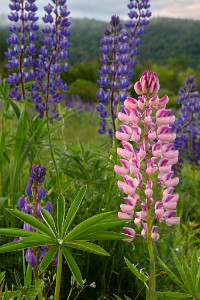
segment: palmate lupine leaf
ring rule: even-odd
[[[187,263],[185,256],[183,254],[182,258],[182,262],[183,270],[185,273],[187,280],[188,284],[190,287],[190,288],[192,295],[195,295],[196,293],[196,279],[193,283],[193,280],[192,275]]]
[[[84,235],[80,237],[77,238],[80,240],[86,240],[84,241],[93,240],[121,240],[125,238],[126,238],[124,233],[119,233],[111,231],[97,231],[99,232],[90,233],[86,235]]]
[[[59,246],[60,245],[58,245],[51,247],[50,250],[49,249],[43,258],[41,264],[40,263],[39,273],[42,274],[51,262],[58,250]]]
[[[20,111],[18,107],[15,103],[15,102],[10,99],[7,99],[7,100],[12,107],[18,120],[20,119]]]
[[[76,214],[77,213],[83,198],[84,197],[87,186],[83,186],[77,195],[75,199],[71,205],[68,211],[64,224],[63,228],[62,237],[64,237],[65,236],[68,229],[72,223],[73,219],[75,218]]]
[[[175,283],[183,290],[187,293],[188,292],[186,288],[185,287],[185,286],[179,279],[165,264],[159,257],[158,259],[159,263],[160,263],[164,270]]]
[[[166,297],[170,299],[180,298],[186,298],[191,297],[189,298],[199,299],[200,297],[200,288],[199,284],[200,270],[198,267],[198,261],[197,254],[196,250],[194,251],[191,262],[191,271],[188,265],[187,261],[184,255],[182,255],[180,261],[178,258],[172,249],[171,248],[172,253],[179,275],[182,280],[182,282],[176,276],[160,259],[158,259],[163,268],[170,277],[185,293],[176,293],[170,292],[171,294],[167,292],[159,292],[161,296],[161,293],[165,293]]]
[[[112,212],[107,212],[109,213],[102,213],[92,217],[84,221],[78,225],[68,233],[64,240],[65,241],[77,239],[77,237],[79,237],[85,234],[85,232],[88,232],[89,227],[92,233],[92,225],[96,224],[112,214]]]
[[[129,297],[125,295],[125,299],[127,300],[131,300],[131,298],[129,298]]]
[[[191,300],[191,294],[182,293],[178,292],[156,292],[156,295],[161,297],[165,296],[163,297],[166,297],[161,299],[170,299],[168,300],[177,299],[183,299],[190,298]]]
[[[58,236],[61,238],[62,231],[63,229],[65,214],[65,199],[63,195],[61,195],[58,197],[57,204],[57,224],[58,232]]]
[[[34,239],[31,237],[30,237],[23,239],[23,243],[29,247],[27,248],[31,247],[35,247],[49,245],[53,245],[57,244],[57,239],[55,239],[49,238],[45,236],[41,236],[40,238]]]
[[[102,221],[96,222],[97,224],[90,226],[92,225],[85,227],[85,221],[84,221],[77,226],[79,226],[77,234],[76,231],[76,227],[72,230],[74,230],[76,234],[75,238],[76,240],[83,239],[87,234],[87,236],[91,234],[96,233],[100,231],[103,231],[110,228],[124,224],[124,220],[118,219],[117,216],[113,216],[112,221],[109,217],[109,215],[107,219],[106,215],[104,220]],[[66,236],[65,240],[71,239],[71,232]],[[92,218],[88,219],[86,224],[88,224],[90,223],[90,219],[92,219],[92,223],[93,221],[93,216]],[[83,231],[80,225],[83,224],[83,229],[84,229]],[[111,234],[109,231],[107,232]],[[123,238],[122,236],[121,234],[121,238]],[[101,216],[101,215],[102,214],[98,215]],[[79,231],[80,229],[80,233]]]
[[[41,213],[42,217],[46,224],[55,236],[57,238],[58,236],[57,229],[55,225],[55,223],[52,216],[49,211],[45,210],[46,209],[41,209]]]
[[[76,263],[74,259],[68,250],[63,246],[61,246],[64,256],[71,271],[76,280],[81,287],[83,287],[83,282],[81,273],[77,264]]]
[[[197,281],[198,267],[198,261],[197,252],[195,248],[195,252],[194,250],[191,263],[191,273],[193,281],[196,287],[196,291],[198,287],[198,285],[196,285]]]
[[[114,295],[117,300],[123,300],[123,299],[116,295]]]
[[[11,242],[4,245],[0,246],[0,253],[4,253],[13,251],[25,249],[29,247],[27,244],[27,243],[22,242],[25,240],[23,238],[23,240]]]
[[[183,282],[185,286],[185,291],[190,292],[188,293],[193,293],[192,289],[189,282],[186,274],[182,266],[182,263],[181,263],[176,255],[172,249],[171,250],[176,266],[181,278],[182,278]]]
[[[144,273],[143,271],[139,271],[136,266],[131,263],[127,258],[124,258],[126,263],[128,267],[136,277],[144,283],[147,288],[146,280],[147,282],[148,278]]]
[[[31,236],[36,238],[42,236],[41,234],[34,232],[22,229],[10,228],[0,228],[0,235],[7,235],[17,237],[29,237]]]
[[[55,238],[55,236],[51,230],[45,225],[40,221],[33,217],[33,216],[23,212],[17,210],[11,209],[7,209],[9,212],[24,222],[30,225],[34,228],[38,230],[40,232],[49,237],[54,238]]]
[[[67,233],[71,224],[77,213],[86,190],[86,185],[80,191],[69,209],[65,220],[64,221],[65,213],[65,200],[63,196],[58,197],[57,212],[57,228],[51,215],[48,211],[41,209],[42,218],[46,224],[43,223],[32,216],[17,210],[8,209],[9,212],[21,220],[34,228],[38,232],[33,232],[25,230],[12,228],[10,229],[0,229],[0,234],[7,234],[9,235],[23,237],[23,239],[19,241],[9,243],[0,247],[0,253],[35,247],[52,245],[45,255],[40,266],[39,271],[41,275],[51,262],[56,253],[61,249],[72,273],[81,287],[83,283],[80,271],[74,259],[67,248],[73,248],[95,254],[109,256],[109,254],[101,247],[87,241],[92,240],[103,240],[101,239],[113,240],[117,239],[120,240],[125,238],[127,234],[123,234],[106,230],[112,227],[121,225],[128,220],[119,220],[116,216],[112,216],[113,212],[102,213],[84,221]]]
[[[101,255],[110,256],[108,252],[107,252],[101,247],[95,244],[94,244],[87,242],[79,241],[76,241],[72,242],[67,242],[63,243],[64,246],[69,247],[76,249],[82,250],[88,252],[95,254]]]

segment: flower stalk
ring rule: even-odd
[[[133,228],[127,227],[122,228],[130,237],[123,240],[131,243],[136,236],[140,235],[146,239],[149,253],[150,263],[149,289],[147,291],[147,299],[156,300],[156,285],[155,262],[153,248],[153,241],[159,240],[159,235],[157,232],[158,226],[153,225],[156,220],[160,222],[164,221],[169,226],[177,224],[181,219],[174,216],[178,198],[178,194],[173,194],[174,188],[179,182],[178,177],[172,178],[173,173],[171,170],[172,166],[178,161],[178,151],[173,149],[173,142],[176,138],[176,134],[171,132],[171,124],[175,121],[175,117],[169,115],[171,110],[166,109],[166,105],[169,99],[166,94],[162,99],[158,99],[159,82],[156,73],[144,72],[139,82],[136,83],[134,87],[137,94],[139,95],[138,100],[128,97],[124,103],[125,105],[124,112],[119,112],[118,117],[124,124],[120,125],[120,129],[116,133],[116,138],[122,141],[122,145],[125,149],[117,148],[117,153],[124,159],[120,159],[122,166],[115,165],[114,169],[116,173],[123,176],[124,181],[118,181],[118,187],[124,191],[128,196],[124,198],[126,204],[120,204],[121,212],[117,213],[119,218],[130,220],[134,219],[134,222],[137,228],[143,227],[139,235]],[[164,189],[162,197],[154,197],[153,185],[157,183]],[[141,197],[137,193],[138,188],[145,192]],[[156,173],[157,180],[151,176]],[[144,126],[140,128],[142,122]],[[139,146],[134,149],[135,145]]]
[[[61,280],[62,264],[62,250],[63,249],[59,248],[58,257],[57,272],[56,281],[55,296],[55,300],[59,300],[60,298],[59,299],[60,291]]]

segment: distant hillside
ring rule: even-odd
[[[150,20],[150,25],[148,26],[146,35],[142,37],[143,43],[140,47],[141,54],[139,55],[138,60],[141,63],[145,63],[150,59],[153,63],[162,64],[166,64],[170,58],[173,58],[182,55],[185,57],[186,63],[189,66],[195,68],[197,64],[200,64],[200,21],[164,18],[154,18]],[[88,61],[100,58],[99,46],[100,48],[100,39],[103,35],[103,30],[107,23],[105,22],[88,19],[71,19],[72,24],[71,28],[72,32],[72,36],[70,37],[71,45],[70,54],[71,52],[70,63],[72,64],[79,63],[83,61]],[[0,60],[2,60],[5,49],[6,48],[5,37],[9,33],[3,27],[0,33]]]
[[[142,37],[143,43],[140,47],[141,54],[139,55],[138,60],[141,64],[151,60],[155,63],[162,64],[166,64],[170,58],[176,57],[180,55],[185,55],[188,65],[194,68],[200,61],[200,21],[164,18],[151,18],[149,26],[146,27],[147,31],[146,35]],[[85,59],[90,60],[99,57],[100,54],[99,50],[100,44],[99,40],[103,35],[103,30],[107,23],[95,20],[81,19],[72,19],[72,33],[71,41],[72,45],[71,50],[71,62],[80,62]]]

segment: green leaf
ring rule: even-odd
[[[7,208],[8,211],[15,216],[24,222],[30,225],[34,228],[41,232],[47,236],[53,238],[55,237],[51,230],[45,225],[40,221],[35,218],[31,215],[25,213],[18,210],[10,209]]]
[[[25,284],[26,286],[30,286],[32,281],[32,266],[31,268],[30,264],[28,264],[27,267],[25,279]]]
[[[39,274],[41,275],[51,262],[53,258],[57,252],[59,247],[59,245],[57,245],[55,246],[50,248],[45,255],[42,260],[39,270]]]
[[[129,297],[125,295],[126,300],[131,300],[131,298],[129,298]]]
[[[18,120],[20,119],[20,111],[18,107],[12,100],[8,99],[8,101],[12,107],[15,113]]]
[[[21,239],[21,241],[11,242],[4,245],[0,246],[0,253],[4,253],[12,251],[25,249],[28,248],[27,244],[23,244],[22,241]]]
[[[121,240],[127,237],[126,236],[125,234],[124,234],[111,231],[98,231],[98,232],[87,234],[77,238],[77,239],[82,240]]]
[[[161,265],[165,271],[169,276],[180,288],[186,292],[187,292],[187,290],[184,285],[177,277],[165,264],[159,257],[158,260]]]
[[[36,238],[42,236],[41,234],[34,232],[22,229],[8,228],[0,228],[0,235],[8,235],[18,237],[29,237],[31,236]]]
[[[8,199],[5,197],[0,197],[0,208],[3,207],[8,207]],[[1,161],[1,160],[0,159],[0,161]]]
[[[7,272],[4,271],[0,273],[0,285],[1,285],[5,277],[5,273]]]
[[[65,199],[63,195],[60,195],[57,200],[57,219],[58,235],[60,239],[62,235],[63,226],[64,226],[65,210]]]
[[[191,298],[191,294],[182,293],[176,292],[156,292],[157,297],[158,296],[162,296],[164,295],[169,299],[180,299]]]
[[[110,256],[103,248],[99,246],[88,242],[77,241],[75,242],[67,242],[63,243],[64,245],[64,246],[73,248],[81,250],[95,254],[101,255]]]
[[[180,275],[184,283],[186,288],[187,288],[187,290],[183,289],[186,291],[192,293],[192,290],[189,284],[188,279],[185,273],[181,263],[172,249],[171,250],[172,254],[177,268]]]
[[[193,253],[191,264],[191,273],[193,281],[193,282],[196,286],[196,290],[197,292],[198,285],[196,285],[197,281],[198,267],[198,260],[196,248]]]
[[[46,209],[41,209],[41,214],[43,219],[46,223],[49,228],[52,232],[54,236],[54,237],[58,237],[57,229],[56,228],[55,223],[52,216],[49,211],[45,210]]]
[[[0,145],[0,163],[1,161],[0,168],[2,174],[3,162],[3,155],[4,151],[5,139],[5,133],[4,130],[1,134]]]
[[[117,300],[123,300],[123,299],[116,295],[114,295]]]
[[[198,272],[196,280],[196,284],[198,292],[199,294],[200,292],[200,268],[198,268]]]
[[[102,213],[92,217],[87,220],[84,221],[76,226],[73,230],[69,232],[64,240],[64,241],[68,241],[69,240],[74,239],[78,236],[80,237],[86,234],[84,233],[87,232],[88,232],[88,228],[89,228],[93,225],[98,223],[104,219],[112,214],[112,212],[108,212],[106,213]]]
[[[125,221],[123,220],[118,219],[117,216],[110,216],[107,218],[105,218],[105,220],[98,222],[98,224],[93,225],[89,227],[84,231],[84,235],[94,233],[101,231],[124,224]],[[81,232],[80,234],[76,236],[76,239],[82,238],[83,234]],[[125,238],[126,237],[125,235],[121,238]]]
[[[63,237],[65,236],[67,231],[76,215],[77,212],[79,208],[85,193],[87,186],[83,186],[77,195],[75,199],[71,205],[67,214],[64,225],[62,236]]]
[[[134,273],[136,277],[144,283],[148,280],[147,276],[142,272],[138,270],[136,266],[131,263],[127,258],[124,258],[127,265],[130,270]]]
[[[196,281],[193,282],[192,275],[187,263],[185,256],[182,256],[182,263],[183,269],[185,273],[187,280],[189,286],[192,292],[192,295],[195,296],[196,288]]]
[[[81,287],[83,287],[83,282],[82,278],[81,273],[78,266],[77,265],[74,259],[68,250],[63,246],[61,246],[61,247],[63,251],[64,256],[71,271],[76,280]]]
[[[58,240],[54,239],[44,236],[40,235],[42,236],[36,238],[36,239],[32,237],[28,237],[23,239],[23,244],[28,245],[28,247],[33,247],[49,245],[54,245],[58,242],[56,241]]]
[[[8,288],[6,283],[5,291],[4,300],[9,300],[9,293]]]

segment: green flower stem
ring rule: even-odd
[[[58,194],[60,194],[60,185],[59,174],[55,158],[53,150],[52,141],[50,131],[49,122],[47,122],[47,127],[48,133],[49,143],[51,156],[55,170],[56,174],[56,178],[57,184]]]
[[[25,252],[23,248],[22,253],[23,267],[24,282],[24,287],[26,284],[26,271],[25,256]]]
[[[63,141],[64,149],[66,152],[67,146],[66,148],[65,136],[64,132],[65,126],[65,119],[63,115],[63,112],[61,104],[59,102],[58,107],[58,109],[62,118],[61,123],[62,121],[61,132],[62,139]]]
[[[147,293],[147,298],[145,299],[151,300],[155,300],[156,298],[155,292],[156,286],[156,280],[155,267],[155,263],[154,258],[152,241],[151,236],[151,210],[149,209],[147,209],[147,231],[148,229],[147,237],[147,241],[149,254],[150,262],[150,272],[149,285],[149,289]]]
[[[2,109],[1,120],[1,137],[0,142],[2,142],[4,129],[4,116],[6,104],[6,101],[4,100]],[[2,164],[0,168],[1,172],[1,194],[2,196],[3,186],[3,171]]]
[[[147,211],[147,241],[149,254],[150,262],[150,272],[149,285],[149,289],[147,290],[146,299],[149,300],[156,300],[155,290],[156,288],[156,284],[155,267],[155,263],[154,258],[152,241],[151,234],[151,204],[150,197],[147,197],[147,203],[146,201]],[[149,180],[149,176],[146,171],[149,158],[149,151],[148,138],[148,134],[149,128],[147,123],[144,123],[144,143],[146,155],[145,158],[145,181],[146,185]],[[148,109],[149,105],[149,97],[147,96],[146,95],[145,100],[146,103],[145,110]]]
[[[53,299],[58,300],[59,300],[60,289],[61,281],[62,264],[62,250],[63,249],[59,248],[58,257],[57,273],[56,280],[55,296],[55,298]]]
[[[38,202],[37,195],[38,194],[37,189],[37,185],[34,183],[32,187],[33,193],[33,215],[36,219],[37,218],[36,211]],[[33,267],[33,270],[35,282],[37,282],[39,279],[38,267],[37,265]],[[42,291],[41,287],[38,294],[38,299],[41,300],[43,300]],[[36,256],[37,258],[37,248],[35,247],[31,248],[33,249],[34,253]]]
[[[4,124],[4,115],[6,103],[5,99],[3,102],[2,112],[1,119],[1,138],[3,134]]]

